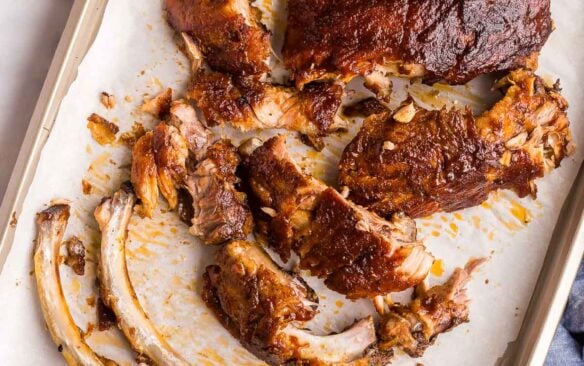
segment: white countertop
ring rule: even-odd
[[[56,48],[74,0],[0,0],[0,69],[0,203],[3,197],[25,133]]]

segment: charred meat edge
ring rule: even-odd
[[[101,245],[101,259],[99,265],[99,271],[102,295],[104,303],[112,309],[118,319],[120,327],[136,351],[147,356],[158,365],[189,365],[186,361],[182,359],[160,334],[150,321],[139,302],[130,280],[127,268],[125,254],[125,244],[128,226],[136,199],[129,187],[125,186],[116,192],[112,198],[107,198],[95,209],[95,217],[98,223],[102,234]]]
[[[187,97],[197,102],[209,125],[222,124],[227,122],[243,131],[258,129],[274,129],[281,128],[298,132],[304,137],[305,142],[318,150],[322,149],[322,137],[330,133],[347,129],[347,122],[341,117],[340,108],[343,89],[341,84],[328,82],[314,83],[300,91],[287,87],[266,82],[256,76],[240,77],[213,71],[206,64],[201,51],[191,36],[183,32],[181,36],[182,48],[191,62],[193,77],[187,93]]]
[[[95,354],[91,348],[86,344],[79,328],[74,322],[64,296],[59,273],[60,255],[60,250],[69,215],[70,206],[63,204],[57,204],[37,214],[36,222],[38,227],[38,231],[34,253],[34,264],[37,287],[42,312],[47,326],[54,342],[65,359],[68,365],[72,366],[83,365],[89,365],[102,366],[106,365],[105,360]]]

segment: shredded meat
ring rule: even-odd
[[[225,74],[210,71],[196,74],[192,80],[187,95],[194,100],[205,116],[207,124],[214,125],[229,123],[244,131],[256,129],[281,128],[299,132],[304,135],[317,138],[346,127],[345,122],[338,116],[343,90],[341,85],[331,82],[310,84],[300,91],[259,81],[256,77],[235,77]]]
[[[271,246],[285,261],[289,259],[291,250],[300,256],[300,267],[324,279],[327,286],[351,298],[370,297],[408,288],[420,282],[426,275],[432,263],[432,257],[424,251],[422,243],[417,241],[414,221],[402,215],[395,215],[391,221],[387,221],[345,199],[336,191],[310,176],[304,174],[291,159],[285,147],[284,136],[278,136],[269,140],[244,159],[244,168],[254,205],[255,216],[260,233],[267,237]]]
[[[239,181],[235,173],[240,160],[236,149],[226,140],[220,140],[211,145],[211,133],[198,121],[194,108],[183,101],[176,101],[169,105],[168,123],[160,123],[157,127],[140,138],[133,148],[131,177],[133,186],[137,196],[141,200],[143,213],[150,218],[158,202],[158,192],[161,192],[171,209],[177,209],[182,220],[192,224],[190,232],[203,240],[207,244],[219,244],[228,240],[245,238],[252,229],[252,217],[246,202],[246,195],[237,190],[236,186]],[[185,204],[192,205],[188,209]]]
[[[339,167],[339,182],[350,189],[350,199],[369,208],[382,216],[388,216],[395,212],[404,212],[413,217],[426,216],[438,211],[452,211],[480,204],[493,191],[499,189],[512,189],[521,196],[537,194],[534,180],[559,165],[562,159],[573,151],[566,110],[568,105],[556,87],[546,87],[541,79],[530,71],[520,70],[511,73],[499,82],[499,86],[506,88],[506,96],[476,119],[468,109],[429,111],[416,108],[399,114],[384,113],[372,116],[364,122],[363,128],[343,153]],[[397,118],[407,121],[411,117],[409,123],[399,123]]]
[[[313,80],[341,76],[345,78],[370,73],[378,64],[394,74],[413,76],[424,76],[428,79],[442,79],[450,83],[465,83],[479,74],[522,67],[534,67],[536,57],[552,30],[549,0],[518,0],[511,2],[503,0],[456,0],[434,1],[404,0],[375,0],[371,1],[349,0],[289,0],[288,5],[288,23],[283,51],[285,65],[292,70],[297,84],[302,85]]]
[[[198,119],[195,109],[184,101],[182,100],[178,100],[173,102],[172,102],[168,119],[169,124],[179,129],[180,135],[182,135],[186,141],[190,153],[193,157],[195,161],[199,161],[203,157],[212,138],[212,134]]]
[[[426,348],[432,344],[438,335],[450,330],[460,324],[468,321],[469,313],[469,301],[466,295],[465,285],[469,282],[472,272],[485,260],[471,260],[463,269],[458,268],[446,283],[426,290],[421,286],[417,287],[412,301],[409,305],[394,304],[389,307],[389,312],[382,315],[381,325],[378,330],[378,334],[380,341],[379,347],[383,350],[398,348],[404,351],[414,358],[422,356]]]
[[[172,99],[172,88],[167,88],[162,92],[152,98],[145,101],[140,108],[141,111],[150,114],[155,117],[160,119],[164,117],[168,113]]]
[[[231,239],[245,239],[252,227],[252,217],[246,202],[246,195],[235,188],[239,180],[235,173],[240,160],[236,149],[228,140],[219,140],[209,148],[205,159],[198,163],[194,170],[187,178],[185,184],[192,198],[194,208],[190,232],[194,235],[202,238],[205,244],[219,244]]]
[[[380,114],[388,111],[388,108],[383,105],[377,98],[371,97],[359,101],[343,108],[343,114],[349,117],[368,117],[375,114]]]
[[[188,156],[188,147],[185,139],[176,128],[165,123],[160,123],[154,130],[152,141],[152,148],[156,163],[158,184],[160,191],[167,201],[170,209],[175,209],[178,203],[177,190],[182,182],[186,173],[186,160]]]

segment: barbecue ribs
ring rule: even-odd
[[[425,349],[433,343],[438,335],[450,330],[460,324],[468,321],[469,313],[469,301],[466,295],[465,285],[469,282],[472,272],[485,261],[481,259],[470,260],[463,269],[458,268],[446,283],[427,290],[420,286],[415,289],[413,301],[409,305],[392,304],[387,313],[383,314],[381,324],[378,330],[380,350],[389,350],[395,347],[401,349],[413,357],[421,357]]]
[[[253,57],[257,52],[244,35],[249,28],[240,28],[239,20],[252,18],[248,0],[222,1],[213,3],[209,1],[184,1],[168,0],[167,6],[172,24],[181,34],[184,51],[191,60],[193,76],[186,96],[194,101],[204,114],[206,122],[210,126],[229,123],[243,131],[255,129],[281,128],[299,132],[307,137],[313,146],[322,146],[320,138],[330,133],[346,127],[338,113],[343,93],[343,86],[333,82],[316,83],[301,91],[267,82],[267,66]],[[224,20],[224,24],[212,24],[203,16],[194,16],[193,14],[213,15]],[[214,34],[224,32],[242,41],[234,46],[231,39]],[[254,20],[254,32],[265,32]],[[239,12],[238,16],[225,18],[226,8],[229,13]],[[216,53],[209,51],[215,48],[219,49],[222,56],[217,59]],[[248,56],[249,60],[238,57],[240,52]],[[252,57],[256,66],[249,68]],[[269,49],[268,43],[265,54],[261,53],[265,59]],[[183,24],[198,24],[198,26],[179,26]],[[228,63],[224,58],[231,54]]]
[[[411,0],[375,0],[371,1],[349,0],[289,0],[288,5],[288,23],[283,53],[285,64],[293,73],[296,83],[300,86],[313,80],[341,77],[345,79],[369,73],[378,65],[388,73],[424,77],[431,80],[441,79],[451,83],[465,83],[479,74],[522,67],[535,66],[537,55],[552,30],[549,0],[457,0],[433,1]]]
[[[175,101],[171,105],[167,121],[160,124],[140,138],[134,146],[132,153],[131,179],[136,195],[141,199],[143,215],[151,217],[158,202],[159,190],[168,202],[170,209],[179,207],[179,192],[184,189],[189,193],[192,206],[192,217],[185,218],[192,223],[190,231],[193,235],[200,237],[205,244],[217,244],[234,239],[243,239],[250,233],[252,226],[252,217],[247,204],[246,195],[235,188],[240,181],[235,174],[240,159],[234,146],[228,140],[221,140],[211,143],[212,135],[198,120],[194,108],[183,101]]]
[[[302,173],[299,167],[293,162],[286,149],[284,136],[276,136],[251,152],[244,144],[240,150],[247,150],[243,165],[253,201],[256,221],[260,234],[266,236],[271,246],[285,261],[289,259],[292,250],[300,256],[300,267],[324,279],[326,286],[351,298],[370,297],[409,288],[424,279],[432,262],[432,257],[424,251],[422,243],[416,240],[416,230],[414,221],[402,215],[394,215],[391,221],[387,221],[342,197],[338,192],[312,177]]]
[[[216,264],[207,267],[204,277],[203,299],[214,312],[225,327],[248,349],[262,359],[273,365],[292,364],[306,364],[323,365],[342,364],[358,360],[365,364],[372,353],[376,338],[373,321],[371,317],[358,321],[350,328],[341,333],[327,336],[316,336],[301,328],[303,322],[310,320],[315,316],[318,303],[318,298],[311,288],[298,276],[285,272],[275,264],[260,247],[252,243],[241,241],[233,241],[222,248],[216,255]]]
[[[257,9],[251,7],[249,0],[166,0],[166,6],[169,22],[177,32],[184,32],[191,36],[202,52],[206,61],[213,70],[236,75],[254,75],[266,73],[268,69],[267,60],[271,52],[269,34],[259,20],[259,14]]]
[[[409,104],[393,115],[386,113],[374,115],[365,120],[363,128],[345,150],[340,161],[339,184],[349,188],[351,200],[372,210],[382,216],[388,216],[395,212],[403,212],[413,217],[423,217],[439,211],[452,211],[480,204],[493,191],[499,189],[513,189],[520,197],[537,194],[534,180],[560,165],[562,158],[574,151],[566,113],[567,103],[560,94],[557,86],[546,86],[542,79],[527,70],[513,71],[498,82],[498,86],[507,90],[505,96],[491,108],[475,119],[469,109],[426,111]]]
[[[210,71],[195,74],[190,84],[187,96],[196,102],[197,106],[202,110],[208,125],[214,125],[229,123],[241,130],[245,131],[255,129],[271,129],[280,128],[298,132],[311,138],[318,138],[340,129],[346,128],[346,124],[338,114],[343,93],[343,89],[341,85],[332,82],[314,83],[309,85],[301,91],[260,81],[255,77],[238,77]]]

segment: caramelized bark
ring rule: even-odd
[[[346,148],[340,162],[339,183],[350,188],[350,198],[383,216],[388,216],[395,212],[404,212],[413,217],[426,216],[438,211],[452,211],[477,205],[484,201],[492,191],[499,189],[513,189],[519,196],[536,195],[535,179],[558,166],[563,158],[572,151],[571,136],[566,111],[567,103],[555,87],[546,87],[541,79],[529,71],[519,70],[511,73],[501,81],[507,90],[505,96],[490,109],[476,119],[468,109],[429,111],[417,109],[409,123],[396,122],[396,114],[385,113],[372,116],[365,121],[362,130]]]
[[[247,176],[247,182],[254,198],[254,213],[260,233],[267,237],[270,245],[285,261],[289,259],[292,250],[300,257],[300,267],[324,279],[327,286],[351,298],[371,297],[405,289],[419,283],[426,275],[432,262],[431,256],[425,252],[422,244],[416,240],[415,222],[407,217],[396,215],[391,221],[387,221],[343,198],[340,194],[323,183],[301,172],[299,168],[291,159],[285,147],[283,136],[278,136],[269,140],[244,160],[244,169]]]
[[[248,0],[165,0],[168,16],[168,20],[176,31],[188,33],[195,41],[205,57],[206,61],[212,69],[236,75],[251,75],[264,73],[269,70],[266,61],[270,54],[269,33],[258,20],[258,12],[251,7]]]
[[[312,80],[339,76],[348,77],[369,72],[377,65],[387,65],[394,69],[394,73],[418,76],[423,73],[427,79],[443,79],[450,83],[463,83],[480,74],[501,70],[530,66],[551,32],[552,25],[548,0],[486,1],[457,0],[435,1],[405,0],[375,0],[371,1],[349,0],[319,0],[315,1],[299,0],[290,0],[288,4],[288,24],[283,52],[286,66],[293,71],[297,84],[301,85]]]

